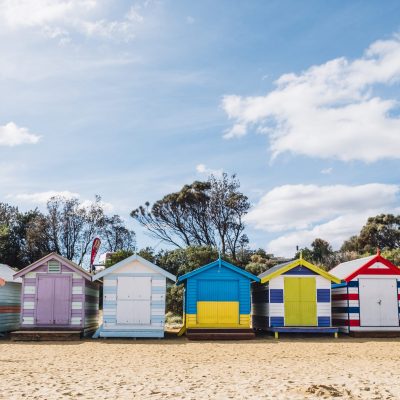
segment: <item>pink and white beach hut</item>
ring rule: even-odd
[[[51,253],[23,269],[14,275],[14,279],[22,277],[21,312],[21,330],[68,330],[79,331],[84,334],[95,331],[98,326],[99,300],[99,282],[91,282],[92,278],[90,273],[71,261],[55,253]]]

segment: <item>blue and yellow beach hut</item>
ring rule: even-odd
[[[219,259],[211,263],[179,277],[177,284],[184,284],[184,325],[180,334],[186,333],[187,337],[191,339],[210,339],[214,338],[241,339],[253,338],[254,334],[250,326],[251,321],[250,316],[251,307],[250,300],[250,287],[252,282],[260,282],[259,278],[248,272],[221,259]]]

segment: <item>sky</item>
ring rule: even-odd
[[[316,236],[328,240],[337,250],[345,239],[359,232],[369,216],[400,212],[400,18],[399,1],[233,1],[228,0],[195,2],[164,0],[0,0],[0,201],[16,205],[23,210],[38,207],[43,209],[48,198],[56,194],[79,197],[83,201],[93,200],[95,194],[101,195],[108,212],[120,214],[137,233],[137,246],[165,247],[132,221],[129,212],[147,201],[153,202],[195,180],[207,179],[208,174],[236,173],[253,207],[245,219],[251,247],[261,247],[278,256],[293,256],[296,246],[309,246]]]

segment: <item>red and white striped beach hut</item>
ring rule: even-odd
[[[332,306],[333,324],[340,327],[340,331],[348,333],[360,331],[379,332],[400,331],[399,307],[400,297],[400,269],[386,259],[382,257],[379,252],[375,255],[339,264],[329,272],[341,279],[343,283],[332,285]]]

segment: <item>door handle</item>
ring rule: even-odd
[[[377,302],[380,306],[382,302],[382,301],[380,298]]]

